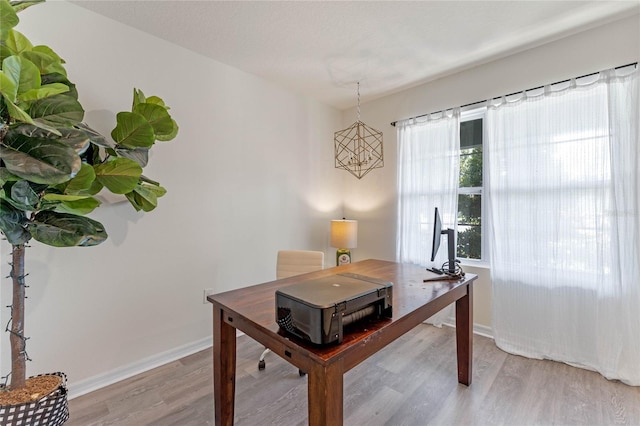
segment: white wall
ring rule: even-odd
[[[345,196],[345,213],[348,218],[359,220],[358,248],[352,251],[354,260],[373,258],[395,260],[396,210],[397,197],[396,178],[396,156],[397,144],[395,128],[389,124],[393,121],[463,105],[602,70],[638,61],[640,57],[640,15],[630,17],[516,54],[389,96],[363,104],[361,108],[361,117],[365,124],[384,132],[385,168],[374,170],[361,180],[349,177],[344,178]],[[490,275],[486,269],[465,267],[467,271],[480,274],[475,286],[474,319],[476,323],[490,328],[491,293]],[[343,112],[343,125],[347,125],[354,121],[355,113],[354,109]]]
[[[324,250],[331,265],[335,249],[328,247],[328,220],[344,214],[359,221],[359,247],[353,251],[354,261],[368,258],[395,259],[396,198],[396,134],[389,122],[639,60],[640,29],[636,16],[490,63],[363,105],[362,120],[385,133],[385,168],[375,170],[360,181],[333,166],[333,132],[354,122],[355,110],[341,113],[307,98],[285,91],[260,79],[195,54],[65,2],[49,2],[20,13],[20,29],[35,43],[48,44],[67,60],[68,75],[77,85],[89,124],[109,135],[117,112],[130,107],[133,86],[164,98],[181,128],[177,140],[157,146],[145,174],[160,181],[169,190],[157,210],[148,214],[135,213],[126,203],[105,206],[91,216],[103,222],[111,237],[101,247],[53,249],[34,242],[27,253],[28,289],[26,332],[29,340],[30,374],[64,370],[69,376],[72,396],[211,342],[211,307],[202,303],[202,290],[209,287],[222,291],[272,279],[275,273],[275,252],[282,247]],[[476,287],[476,322],[490,326],[490,278],[484,269]],[[9,281],[3,278],[1,289],[2,325],[8,319]],[[0,349],[2,375],[9,371],[7,336]],[[1,243],[2,278],[8,274],[9,245]]]
[[[333,164],[333,133],[341,124],[341,112],[282,89],[256,77],[208,59],[65,2],[50,2],[22,11],[18,28],[35,44],[47,44],[66,60],[69,77],[77,85],[88,123],[109,136],[117,112],[131,108],[133,86],[164,99],[181,129],[175,141],[157,144],[144,174],[157,180],[169,191],[153,213],[136,213],[126,202],[103,206],[90,216],[104,223],[110,238],[98,247],[56,249],[33,242],[26,255],[28,289],[26,333],[30,338],[27,350],[33,361],[27,365],[29,374],[64,370],[68,375],[72,396],[156,363],[211,344],[211,304],[202,304],[203,288],[213,288],[217,292],[275,279],[276,250],[283,248],[323,250],[332,259],[328,241],[329,220],[342,215],[341,177]],[[5,240],[0,244],[2,265],[2,325],[8,321],[10,297],[8,266],[10,248]],[[1,368],[3,376],[9,371],[8,335],[2,335]]]

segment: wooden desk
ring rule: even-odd
[[[378,260],[366,260],[360,262],[209,296],[208,300],[213,304],[213,358],[215,421],[216,425],[232,425],[234,420],[235,375],[236,369],[236,329],[240,330],[308,374],[308,413],[310,425],[343,425],[343,374],[451,303],[456,302],[456,323],[458,382],[467,385],[471,384],[472,370],[472,283],[477,277],[468,273],[463,281],[435,281],[423,283],[423,279],[432,275],[422,267]],[[301,281],[346,272],[352,272],[393,282],[393,318],[374,321],[360,327],[356,324],[339,345],[317,347],[286,336],[280,332],[275,321],[275,291],[279,288]]]

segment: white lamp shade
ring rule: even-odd
[[[357,248],[357,234],[358,224],[356,220],[331,220],[330,239],[330,243],[332,247],[349,249],[353,248]]]

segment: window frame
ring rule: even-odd
[[[463,258],[459,258],[462,265],[471,266],[489,267],[489,245],[487,236],[489,231],[487,218],[488,208],[486,201],[486,191],[485,191],[487,172],[486,157],[484,149],[484,143],[486,139],[486,114],[487,110],[486,106],[471,105],[462,109],[460,115],[460,124],[464,122],[478,119],[482,119],[482,140],[483,144],[482,171],[482,187],[458,187],[458,195],[480,195],[481,203],[481,224],[480,228],[481,234],[481,259]],[[458,225],[457,218],[458,212],[456,212],[456,253],[457,255],[458,233]]]

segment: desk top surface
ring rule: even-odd
[[[426,279],[433,278],[435,274],[418,265],[404,264],[387,261],[371,259],[327,269],[212,295],[207,298],[212,303],[220,305],[223,309],[234,313],[250,322],[253,327],[259,327],[284,340],[289,340],[289,336],[283,336],[275,320],[275,293],[277,289],[311,279],[342,273],[355,273],[393,282],[393,301],[392,305],[393,315],[391,319],[372,320],[355,323],[348,333],[346,329],[342,344],[319,347],[291,338],[296,344],[305,348],[317,356],[327,359],[360,342],[365,342],[388,328],[398,327],[403,320],[414,317],[423,317],[422,321],[452,302],[466,293],[466,288],[478,276],[467,273],[463,280],[422,281]]]

